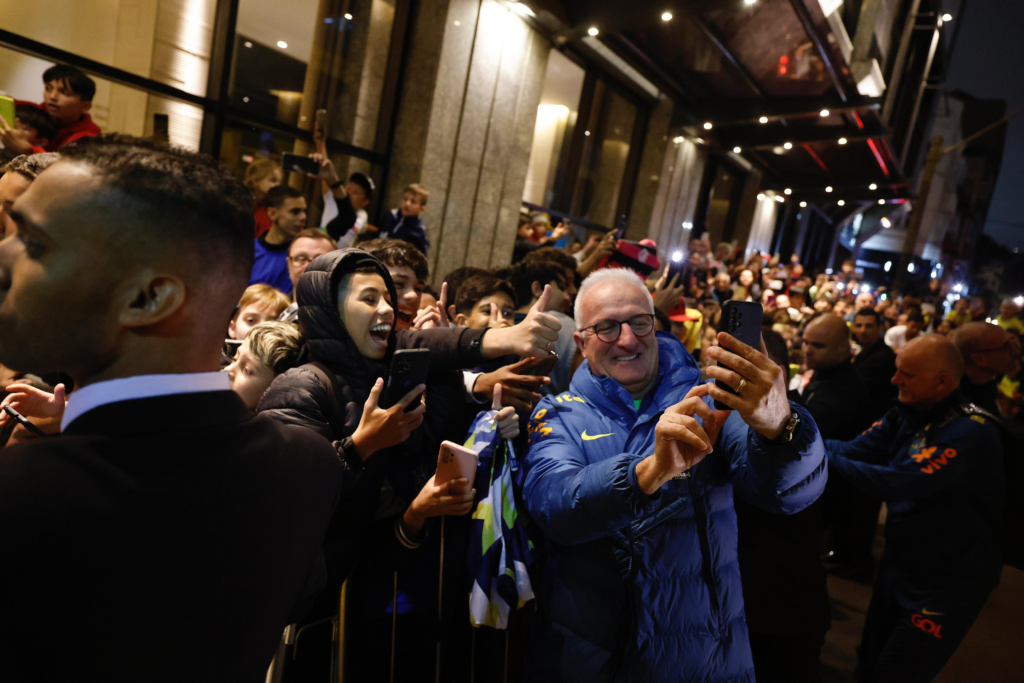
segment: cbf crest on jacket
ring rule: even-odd
[[[661,414],[700,381],[700,370],[691,355],[672,336],[658,332],[659,376],[655,387],[636,408],[630,394],[612,378],[593,376],[586,362],[577,370],[568,393],[546,397],[539,403],[530,422],[530,447],[525,459],[524,500],[529,514],[545,534],[548,560],[540,585],[538,619],[534,622],[526,679],[533,681],[754,683],[754,674],[745,622],[737,555],[737,528],[732,493],[769,512],[792,515],[817,500],[828,477],[823,445],[814,421],[802,407],[792,405],[802,419],[791,442],[773,445],[748,427],[735,412],[728,418],[710,455],[689,471],[690,477],[670,481],[650,497],[637,486],[636,464],[654,452],[655,427]]]

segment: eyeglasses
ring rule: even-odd
[[[304,255],[299,255],[295,256],[289,256],[288,261],[298,266],[306,265],[311,263],[312,259]]]
[[[654,328],[654,314],[639,314],[625,321],[605,320],[584,329],[593,331],[602,342],[613,343],[620,337],[622,325],[628,324],[635,337],[643,337],[651,333]]]

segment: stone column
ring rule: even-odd
[[[654,223],[655,208],[658,198],[666,153],[671,144],[669,134],[674,104],[662,94],[650,114],[637,172],[636,184],[628,220],[627,239],[638,241],[646,237],[658,240],[661,226]]]

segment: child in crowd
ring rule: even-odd
[[[291,302],[287,296],[278,290],[266,284],[258,284],[250,286],[244,291],[235,314],[229,324],[225,346],[221,361],[223,369],[234,358],[237,345],[230,342],[242,342],[253,327],[262,323],[276,320]]]
[[[26,134],[26,140],[34,147],[47,148],[57,133],[57,128],[55,122],[46,110],[30,104],[18,103],[15,107],[15,127]]]
[[[513,326],[515,311],[515,292],[508,282],[492,276],[478,276],[471,277],[460,285],[455,303],[456,313],[455,322],[457,326],[475,329],[509,327]]]
[[[261,398],[276,376],[298,365],[303,343],[303,337],[296,324],[281,322],[262,322],[249,329],[232,362],[224,371],[228,373],[232,389],[240,396],[250,410],[255,410]]]
[[[374,239],[358,245],[382,262],[388,270],[394,283],[398,296],[395,314],[395,330],[411,329],[419,309],[423,307],[422,296],[429,278],[429,268],[425,255],[413,245],[401,239]]]
[[[400,239],[410,243],[426,255],[429,247],[426,230],[420,216],[426,208],[429,192],[426,188],[417,183],[413,183],[405,189],[400,207],[384,215],[379,228],[379,237],[387,239]]]
[[[259,237],[271,229],[272,223],[267,213],[264,198],[269,190],[283,183],[283,172],[281,168],[276,162],[266,158],[257,158],[247,167],[245,172],[244,183],[252,192],[256,200],[256,209],[254,214],[255,224],[255,238]]]

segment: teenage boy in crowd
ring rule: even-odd
[[[255,257],[249,284],[266,283],[287,294],[291,294],[293,287],[288,268],[288,254],[291,243],[298,233],[305,229],[307,218],[307,207],[305,198],[297,189],[284,185],[279,185],[268,191],[264,198],[264,204],[272,226],[269,231],[255,240]]]
[[[7,222],[6,217],[14,203],[28,188],[32,181],[44,170],[50,165],[59,159],[59,154],[53,153],[43,153],[41,154],[23,155],[16,157],[0,167],[0,213],[0,239],[6,234]]]
[[[413,245],[401,239],[374,239],[358,245],[382,262],[388,270],[394,283],[398,296],[395,314],[395,330],[411,329],[420,307],[422,295],[429,278],[429,268],[425,255]]]
[[[96,89],[96,83],[78,68],[68,65],[56,65],[46,70],[43,75],[44,89],[44,101],[39,107],[47,112],[57,127],[56,132],[45,147],[31,144],[28,130],[12,127],[0,117],[0,140],[10,155],[39,153],[58,150],[66,144],[77,139],[99,136],[101,132],[89,114]]]
[[[389,239],[400,239],[410,243],[426,255],[429,247],[426,229],[420,216],[425,210],[430,191],[418,183],[413,183],[406,188],[399,208],[386,213],[381,221],[378,234],[380,238]],[[375,236],[370,233],[369,237]]]
[[[307,228],[297,233],[289,248],[287,262],[289,278],[293,286],[292,293],[292,301],[277,319],[283,322],[298,322],[298,305],[295,299],[295,287],[309,265],[315,258],[338,248],[337,243],[322,230],[315,228]]]

